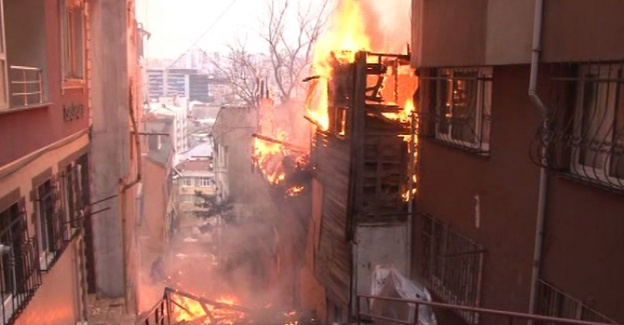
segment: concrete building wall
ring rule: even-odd
[[[38,289],[34,297],[27,307],[22,313],[15,323],[15,325],[28,325],[32,324],[51,325],[60,325],[75,324],[80,319],[81,307],[81,298],[79,294],[80,290],[77,283],[73,280],[78,278],[77,255],[77,247],[75,239],[66,249],[61,257],[55,264],[51,271],[42,275],[42,281],[43,285]]]
[[[123,227],[128,206],[122,206],[121,197],[115,197],[121,189],[120,180],[129,178],[131,168],[130,154],[132,148],[130,144],[128,64],[127,52],[118,50],[128,48],[127,25],[128,4],[123,1],[105,0],[92,3],[92,67],[93,75],[92,90],[93,112],[92,139],[92,196],[95,201],[108,197],[114,197],[100,205],[111,208],[93,219],[94,244],[95,252],[96,283],[98,295],[105,297],[124,297],[126,280],[124,250],[125,242]],[[128,197],[123,200],[128,203],[134,201]]]
[[[413,0],[412,5],[412,36],[415,66],[431,67],[529,63],[531,54],[534,23],[534,1],[516,0],[445,0],[441,1]],[[572,0],[544,1],[543,13],[542,60],[549,62],[586,61],[607,61],[621,58],[624,47],[618,36],[624,33],[624,23],[617,13],[622,11],[623,2],[616,0],[595,1],[591,0]]]
[[[481,300],[481,305],[485,307],[527,312],[528,308],[531,269],[536,217],[539,170],[530,160],[528,154],[530,144],[540,123],[540,114],[533,106],[526,94],[529,74],[528,66],[495,66],[493,72],[492,95],[491,151],[487,158],[426,139],[420,142],[417,206],[419,212],[429,214],[447,223],[461,234],[483,245],[487,253],[484,264]],[[415,251],[421,252],[422,236],[420,228],[414,240]],[[418,263],[421,258],[416,256],[416,271],[423,268]],[[477,210],[476,197],[480,205]],[[417,225],[422,220],[416,219]]]
[[[624,202],[621,194],[614,193],[558,177],[552,177],[548,199],[549,208],[546,222],[542,278],[576,299],[581,301],[591,308],[620,323],[624,321],[624,311],[621,307],[621,303],[624,299],[624,278],[620,276],[624,271],[624,264],[620,247],[624,247]]]
[[[59,35],[59,9],[57,1],[46,1],[42,2],[30,1],[11,1],[4,4],[4,13],[7,18],[5,24],[7,50],[10,55],[8,64],[30,65],[43,68],[43,79],[46,92],[46,104],[28,109],[0,111],[0,129],[3,133],[0,137],[0,165],[8,164],[34,151],[84,130],[89,127],[89,108],[87,104],[87,94],[84,88],[62,89],[61,76],[61,43]],[[82,107],[80,114],[73,114],[71,120],[66,114],[67,109],[73,106]],[[23,22],[39,20],[40,24],[30,24],[25,29]]]
[[[80,319],[82,308],[86,308],[81,302],[81,289],[87,283],[80,283],[76,262],[78,257],[77,253],[76,238],[67,247],[49,272],[42,274],[41,286],[37,290],[24,311],[16,321],[16,324],[66,324],[73,323]],[[28,217],[28,230],[30,237],[36,234],[39,238],[36,214],[36,202],[28,196],[33,190],[33,184],[32,179],[48,171],[50,175],[58,175],[61,171],[59,166],[60,162],[73,160],[86,153],[89,143],[89,136],[85,132],[76,136],[57,143],[57,147],[48,148],[39,155],[32,154],[23,158],[15,163],[0,167],[0,198],[7,196],[12,191],[19,190],[20,196],[25,199],[25,212]]]
[[[620,14],[624,9],[624,2],[617,0],[603,0],[599,1],[585,0],[568,1],[564,0],[544,1],[543,40],[543,50],[542,57],[544,61],[604,61],[616,59],[621,60],[624,52],[624,44],[620,37],[624,32],[624,22]]]
[[[407,242],[407,224],[401,225],[358,225],[356,232],[356,236],[355,263],[354,268],[357,294],[371,294],[372,275],[377,265],[394,266],[403,276],[407,274],[408,251]]]

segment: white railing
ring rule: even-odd
[[[21,107],[39,104],[43,103],[44,99],[43,88],[42,69],[37,67],[19,66],[10,66],[11,72],[11,95],[11,107]]]

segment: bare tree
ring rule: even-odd
[[[237,41],[229,46],[227,59],[222,62],[215,62],[216,70],[223,76],[229,79],[236,94],[244,103],[253,107],[258,105],[257,98],[261,89],[261,84],[265,79],[274,91],[274,96],[284,103],[294,100],[303,95],[303,87],[301,80],[307,71],[313,55],[313,46],[325,26],[330,0],[312,0],[295,2],[286,0],[267,0],[265,10],[262,14],[259,35],[267,47],[266,53],[250,53],[246,46],[246,42]]]

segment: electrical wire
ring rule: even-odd
[[[189,48],[185,51],[173,62],[162,71],[167,71],[171,69],[176,63],[196,46],[207,34],[223,17],[230,10],[237,0],[232,0],[228,6],[226,8],[213,22],[199,37],[199,38],[195,40]]]

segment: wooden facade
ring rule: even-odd
[[[407,204],[401,199],[407,183],[407,143],[399,136],[408,134],[407,125],[387,118],[382,113],[395,113],[401,110],[399,106],[387,103],[381,95],[385,81],[390,75],[388,68],[410,60],[404,57],[358,52],[354,63],[335,63],[333,76],[328,85],[330,122],[328,131],[317,130],[312,147],[311,160],[314,167],[314,176],[322,188],[322,197],[313,201],[322,204],[320,210],[321,218],[315,257],[315,271],[317,277],[326,290],[327,299],[338,310],[329,313],[346,313],[352,301],[354,265],[353,249],[355,229],[362,224],[377,224],[381,225],[405,221]]]

